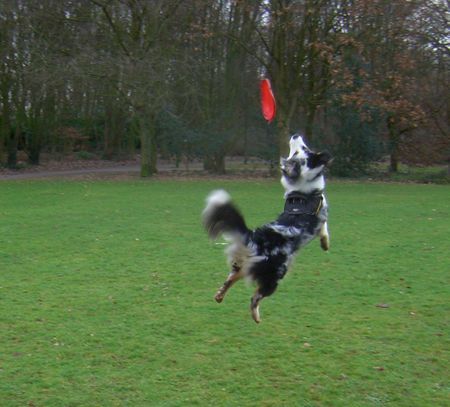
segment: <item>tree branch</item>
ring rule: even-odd
[[[90,0],[93,4],[101,8],[106,18],[109,25],[116,37],[118,43],[121,48],[124,52],[127,57],[132,58],[132,54],[131,53],[126,46],[119,31],[117,27],[114,23],[110,14],[107,9],[108,5],[107,4],[103,4],[100,2],[96,0]]]
[[[269,71],[270,71],[270,67],[266,62],[253,51],[248,47],[237,37],[231,34],[224,34],[225,36],[226,37],[236,42],[236,44],[243,48],[247,53],[253,57],[262,65]]]

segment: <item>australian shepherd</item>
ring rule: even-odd
[[[331,160],[331,156],[325,152],[314,152],[307,147],[301,135],[295,133],[290,140],[290,152],[288,158],[281,158],[281,183],[285,190],[285,201],[284,210],[276,220],[253,230],[248,229],[241,213],[232,202],[228,193],[223,190],[215,190],[207,197],[207,203],[202,215],[203,223],[208,234],[213,239],[221,235],[230,243],[226,251],[231,269],[227,279],[217,292],[214,298],[218,303],[222,302],[227,291],[234,283],[245,276],[255,282],[257,287],[250,304],[251,314],[255,322],[260,323],[259,303],[262,299],[274,293],[280,280],[285,276],[297,251],[318,236],[323,250],[327,251],[330,245],[327,224],[328,207],[324,194],[325,185],[324,170]]]

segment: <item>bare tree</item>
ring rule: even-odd
[[[94,21],[103,34],[108,36],[108,40],[111,45],[101,57],[97,54],[90,55],[96,62],[102,64],[101,72],[109,79],[113,81],[118,90],[129,103],[138,118],[140,129],[141,159],[141,176],[146,177],[156,172],[157,151],[156,146],[156,117],[168,99],[170,82],[176,55],[174,45],[177,39],[172,36],[171,26],[176,24],[177,12],[182,2],[178,0],[166,1],[141,1],[137,0],[121,1],[104,1],[90,0],[101,12],[102,18]],[[108,65],[113,69],[108,71]]]

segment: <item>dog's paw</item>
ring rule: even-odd
[[[256,314],[252,312],[252,316],[254,321],[258,324],[261,322],[261,317],[260,319],[259,315],[254,315]]]
[[[328,236],[325,236],[320,239],[320,244],[321,248],[325,251],[328,251],[330,247],[330,244]]]
[[[223,301],[224,297],[224,295],[220,292],[216,293],[216,294],[214,298],[217,303],[221,303]]]
[[[252,317],[255,322],[259,324],[261,321],[259,310],[259,307],[252,307],[251,310]]]

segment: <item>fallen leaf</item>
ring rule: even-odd
[[[383,303],[379,303],[381,304],[377,304],[376,307],[381,308],[388,308],[390,307],[389,304]]]

